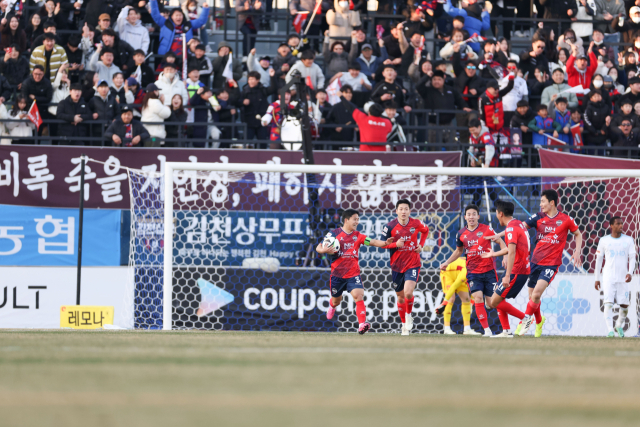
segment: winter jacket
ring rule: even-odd
[[[598,64],[596,55],[592,52],[589,55],[589,63],[584,72],[579,72],[575,65],[575,58],[572,54],[567,61],[567,68],[568,82],[569,86],[574,87],[580,85],[586,89],[590,87],[592,79]],[[582,96],[578,95],[577,97],[580,103],[582,100]]]
[[[16,86],[23,82],[25,79],[29,77],[29,62],[25,57],[21,55],[15,60],[10,58],[8,61],[4,61],[4,56],[0,56],[0,71],[3,75],[7,77],[8,82],[13,86]]]
[[[114,59],[113,64],[117,66],[123,70],[128,70],[134,67],[135,65],[133,58],[134,50],[132,46],[125,41],[120,39],[120,40],[116,37],[114,41],[114,45],[110,48],[114,51]]]
[[[543,118],[540,116],[536,115],[533,120],[529,124],[529,129],[531,129],[533,138],[533,145],[548,145],[548,141],[547,134],[551,134],[555,131],[561,132],[561,126],[550,117]],[[543,135],[538,133],[541,130],[545,131]]]
[[[30,95],[34,95],[34,99],[40,107],[51,101],[53,93],[52,83],[47,79],[43,77],[39,83],[35,81],[31,75],[22,84],[21,94],[27,98],[28,102],[31,103]]]
[[[182,138],[186,135],[184,125],[165,125],[166,137],[168,139],[175,139]],[[165,121],[170,122],[181,122],[186,123],[188,117],[188,113],[184,109],[180,112],[172,109],[169,118]],[[176,141],[172,143],[176,146]]]
[[[159,88],[160,94],[164,94],[164,104],[169,106],[174,95],[178,94],[182,96],[183,101],[183,105],[186,105],[189,98],[185,83],[180,80],[177,72],[173,79],[170,83],[165,77],[163,72],[158,76],[158,80],[154,83]]]
[[[406,105],[405,100],[405,96],[402,88],[397,82],[391,83],[386,82],[384,79],[383,81],[374,86],[371,92],[371,100],[382,105],[385,103],[381,98],[384,94],[393,94],[393,99],[396,103],[398,108],[402,108]]]
[[[465,8],[454,8],[451,3],[451,0],[448,0],[443,6],[445,12],[454,19],[457,16],[461,16],[465,18],[465,22],[463,28],[465,30],[471,35],[476,34],[481,35],[483,31],[490,29],[490,15],[487,11],[482,11],[482,7],[475,8],[475,5]],[[469,43],[469,46],[476,52],[480,51],[480,43]],[[479,6],[478,3],[475,4]]]
[[[65,50],[62,46],[54,45],[52,53],[49,60],[50,76],[50,82],[54,81],[57,71],[60,67],[60,66],[68,61]],[[45,51],[44,45],[42,45],[33,50],[30,59],[30,71],[32,72],[36,64],[43,66],[45,70],[47,69]]]
[[[127,21],[128,14],[131,7],[126,5],[121,11],[119,15],[114,29],[119,33],[120,39],[128,44],[135,50],[140,49],[147,53],[148,53],[149,45],[150,41],[148,28],[144,27],[139,19],[134,26]]]
[[[287,83],[292,79],[292,75],[296,69],[301,72],[300,73],[304,82],[307,82],[307,77],[310,77],[311,83],[313,87],[312,89],[315,90],[325,87],[325,78],[323,74],[322,69],[314,62],[311,67],[307,67],[301,62],[303,61],[299,61],[288,71],[286,78]]]
[[[256,71],[261,75],[260,81],[264,87],[268,87],[270,84],[270,79],[269,70],[273,68],[270,66],[265,70],[260,64],[257,57],[253,53],[249,53],[247,60],[247,67],[250,73],[252,71]]]
[[[130,91],[126,91],[124,84],[118,88],[111,81],[110,88],[110,93],[118,103],[123,105],[126,104],[133,104],[135,100],[134,94]]]
[[[596,10],[594,27],[606,34],[610,34],[615,33],[611,20],[607,23],[604,19],[604,13],[607,12],[613,16],[616,21],[618,13],[619,14],[626,18],[626,13],[625,2],[622,0],[595,0]]]
[[[526,113],[522,115],[516,111],[511,119],[510,126],[512,128],[517,128],[521,129],[522,133],[522,144],[528,145],[532,144],[532,133],[528,126],[531,121],[535,118],[535,114],[529,108]],[[521,126],[527,127],[527,131],[522,131]]]
[[[142,122],[152,138],[166,138],[166,133],[164,124],[144,124],[147,123],[162,122],[170,116],[171,112],[170,108],[162,103],[159,99],[149,99],[147,107],[142,110],[141,122]]]
[[[98,60],[101,51],[96,50],[94,54],[92,55],[89,66],[89,70],[95,71],[99,76],[99,80],[106,80],[107,82],[111,82],[115,73],[122,72],[120,68],[113,63],[108,67],[101,61]]]
[[[504,111],[502,103],[502,98],[513,89],[514,81],[510,79],[506,87],[500,90],[499,91],[496,97],[492,97],[487,91],[479,97],[479,106],[480,118],[488,129],[492,132],[500,131],[504,126]]]
[[[329,9],[326,13],[326,21],[329,26],[329,38],[344,37],[351,37],[351,32],[354,27],[362,26],[359,13],[356,11],[341,8],[339,0],[334,0],[334,9]],[[330,40],[332,41],[325,40],[325,43],[333,44],[332,43],[337,40]]]
[[[634,43],[636,34],[640,31],[640,23],[634,23],[632,19],[628,18],[624,22],[622,26],[618,26],[619,20],[615,18],[612,22],[612,26],[614,30],[622,34],[622,38],[621,42],[632,44]]]
[[[350,54],[345,51],[341,53],[336,53],[330,50],[330,46],[328,42],[328,37],[323,44],[323,55],[325,63],[326,79],[329,80],[336,74],[340,72],[347,72],[350,61],[349,60]]]
[[[25,52],[27,48],[27,39],[25,31],[19,25],[14,35],[9,25],[9,18],[6,25],[0,25],[0,48],[3,52],[7,48],[14,44],[18,45],[19,49],[21,53]]]
[[[77,102],[73,102],[70,95],[67,98],[61,101],[58,105],[56,118],[67,122],[58,125],[58,134],[61,136],[87,137],[89,133],[88,131],[89,123],[92,119],[92,113],[87,103],[82,98]],[[84,121],[74,125],[74,117],[79,114]],[[70,141],[70,145],[83,145],[82,141],[76,141]]]
[[[535,77],[535,69],[537,68],[549,73],[549,61],[547,57],[544,53],[540,55],[535,57],[530,55],[531,49],[529,48],[521,53],[520,58],[519,67],[522,71],[525,76],[525,79],[531,79]]]
[[[586,7],[581,4],[580,0],[576,0],[577,12],[575,17],[579,21],[587,21],[592,20],[596,12],[596,6],[594,0],[586,0]],[[593,33],[593,24],[590,22],[572,22],[571,27],[574,31],[578,37],[585,38],[590,37]]]
[[[615,129],[619,127],[623,120],[630,120],[633,130],[640,127],[640,119],[633,111],[627,115],[620,113],[614,114],[611,120],[610,129]]]
[[[173,21],[163,17],[159,10],[157,0],[152,0],[149,2],[151,15],[158,26],[160,26],[160,40],[157,53],[160,55],[164,55],[170,50],[175,34],[175,29]],[[203,8],[198,19],[189,21],[185,15],[182,25],[182,30],[185,35],[187,44],[193,37],[193,29],[198,29],[206,23],[209,15],[209,8]]]
[[[140,87],[145,89],[147,85],[155,82],[156,78],[155,73],[151,67],[145,63],[138,66],[134,65],[133,67],[129,69],[126,75],[127,78],[132,76],[138,73],[138,68],[140,68],[141,79],[141,83]]]
[[[545,19],[568,19],[576,16],[577,12],[577,5],[575,0],[540,0],[540,4],[545,6],[544,10],[545,10],[543,17]],[[569,9],[572,11],[572,15],[570,17],[568,14]]]
[[[100,95],[96,94],[89,102],[89,107],[92,113],[98,113],[98,118],[95,120],[103,120],[109,123],[111,122],[120,115],[120,109],[119,105],[116,101],[115,97],[111,94],[107,95],[106,99],[103,99]]]
[[[350,102],[346,101],[344,97],[341,97],[341,102],[334,104],[327,116],[326,123],[329,124],[340,125],[355,125],[355,122],[352,117],[352,110]],[[353,141],[354,137],[354,128],[347,128],[343,126],[340,132],[336,131],[336,128],[329,128],[330,140],[339,141]]]
[[[120,117],[117,117],[108,127],[105,133],[105,137],[108,141],[112,141],[113,135],[119,136],[122,141],[121,146],[126,147],[131,141],[125,138],[126,132],[126,126]],[[131,123],[132,127],[132,138],[139,136],[141,137],[141,141],[136,145],[141,147],[144,141],[150,139],[151,137],[148,131],[140,121],[133,119]]]
[[[213,73],[213,82],[211,87],[214,89],[221,89],[227,84],[227,80],[223,73],[230,57],[228,54],[224,56],[219,56],[211,61]],[[232,70],[232,76],[235,81],[239,81],[242,77],[242,64],[241,60],[236,58],[229,43],[221,41],[217,48],[224,47],[229,47],[233,57]]]
[[[613,129],[612,127],[610,134],[612,146],[617,147],[640,147],[640,133],[636,130],[632,130],[629,134],[625,136],[621,130],[617,128]],[[612,155],[622,157],[622,156],[626,157],[627,153],[614,151]]]
[[[585,125],[585,142],[589,141],[593,144],[602,144],[606,139],[608,134],[602,135],[601,130],[607,130],[606,121],[606,117],[611,115],[608,106],[601,101],[597,103],[590,102],[587,107],[583,116]]]
[[[103,0],[90,0],[85,3],[85,18],[86,22],[94,26],[97,26],[99,17],[101,14],[106,13],[113,16],[115,14],[114,5],[112,2],[107,2]]]
[[[269,102],[268,97],[276,91],[272,88],[263,86],[262,83],[258,83],[257,87],[251,88],[248,84],[243,87],[242,94],[240,98],[240,104],[243,105],[244,121],[250,127],[261,127],[261,121],[257,117],[265,114],[269,106]],[[244,105],[243,102],[245,99],[249,99],[249,105]]]
[[[423,107],[424,109],[436,111],[441,110],[461,110],[468,107],[460,94],[452,87],[444,85],[442,91],[430,86],[422,85],[418,85],[417,90],[423,98]],[[449,125],[455,117],[455,113],[440,113],[440,117],[439,124]],[[433,115],[429,115],[429,123],[436,123],[437,116]]]
[[[479,57],[468,44],[463,43],[460,47],[459,54],[460,52],[460,60],[464,62],[468,60],[468,59],[475,60]],[[440,56],[445,60],[449,60],[453,55],[455,53],[453,49],[453,42],[448,42],[440,51]]]
[[[213,69],[211,60],[205,56],[199,59],[194,56],[191,56],[188,61],[188,68],[194,68],[199,70],[199,80],[206,86],[210,86],[211,82],[211,77]],[[251,67],[248,61],[248,67],[251,68]],[[259,68],[262,69],[262,67]]]
[[[194,108],[194,123],[205,123],[205,125],[198,126],[194,125],[193,130],[193,139],[203,139],[207,138],[208,125],[206,123],[210,120],[208,120],[210,108]],[[210,107],[210,103],[202,99],[201,95],[195,94],[189,101],[190,105],[195,107],[200,106],[205,106]],[[194,144],[202,145],[204,142],[197,142]]]
[[[271,64],[271,65],[276,72],[276,77],[282,75],[282,65],[288,64],[290,68],[296,63],[298,59],[289,52],[284,58],[277,52],[276,55]]]
[[[32,137],[36,126],[28,118],[20,119],[18,118],[20,114],[27,114],[27,111],[13,111],[12,112],[5,117],[4,114],[0,114],[0,117],[8,119],[13,121],[5,122],[4,124],[9,135],[16,137]],[[0,112],[6,112],[6,108],[3,104],[0,108]],[[15,143],[24,143],[24,140],[16,140]]]
[[[57,104],[68,97],[70,94],[70,90],[68,85],[62,83],[62,73],[58,72],[55,80],[52,85],[53,91],[53,95],[51,100],[51,104]],[[48,109],[49,113],[55,116],[57,112],[57,105],[51,105]]]
[[[566,83],[557,84],[553,83],[552,85],[545,88],[542,92],[541,99],[540,103],[549,106],[552,102],[551,98],[554,94],[558,94],[566,90],[570,89],[570,86]],[[575,93],[564,92],[557,97],[565,97],[568,102],[568,108],[573,108],[578,106],[578,100]]]

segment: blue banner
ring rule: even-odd
[[[77,253],[79,214],[78,209],[61,209],[0,205],[0,265],[17,266],[72,266],[77,264]],[[120,266],[121,210],[84,210],[83,247],[82,262],[84,266]]]

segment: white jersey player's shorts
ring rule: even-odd
[[[630,300],[629,283],[623,282],[608,283],[607,281],[602,281],[604,297],[604,303],[616,303],[619,305],[630,305]]]

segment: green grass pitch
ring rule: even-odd
[[[0,331],[0,426],[81,427],[148,426],[152,427],[215,426],[405,426],[530,426],[543,427],[632,426],[640,424],[640,339],[572,338],[557,337],[498,339],[420,335],[405,336],[381,334],[295,333],[90,331],[5,331]]]

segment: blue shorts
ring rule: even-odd
[[[495,293],[499,295],[505,299],[509,298],[510,299],[515,298],[519,294],[523,287],[527,284],[529,279],[529,275],[525,274],[511,274],[510,277],[509,286],[505,288],[501,280],[495,288]]]
[[[535,288],[538,280],[542,280],[547,281],[549,285],[557,273],[560,266],[544,266],[531,263],[531,272],[529,276],[530,280],[528,286],[530,288]]]
[[[498,278],[497,274],[495,270],[490,270],[490,271],[483,273],[476,274],[472,273],[467,273],[467,279],[469,286],[471,295],[475,293],[475,292],[482,291],[485,296],[492,296],[494,292],[494,288],[498,282]]]
[[[363,289],[362,281],[359,275],[349,278],[341,278],[333,276],[330,276],[330,291],[332,297],[341,297],[344,291],[350,292],[355,289]]]
[[[420,271],[420,266],[415,268],[409,269],[403,273],[392,271],[392,281],[395,285],[395,291],[398,292],[403,291],[405,281],[413,281],[417,282],[419,277]]]

